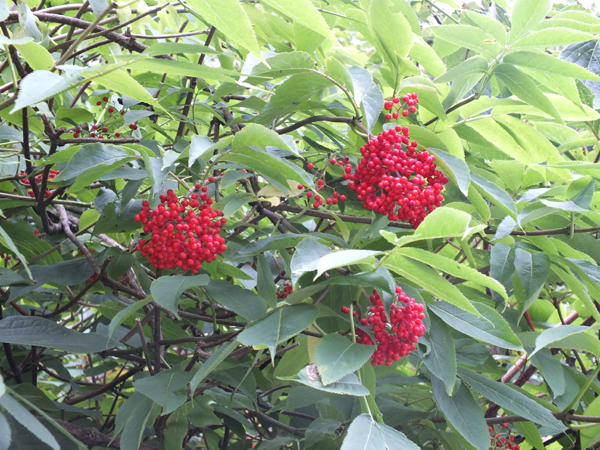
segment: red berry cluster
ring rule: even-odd
[[[389,323],[387,320],[383,303],[376,289],[370,299],[373,305],[369,310],[369,317],[360,319],[361,324],[369,327],[374,331],[375,342],[367,333],[360,329],[356,329],[357,343],[368,345],[378,345],[372,356],[372,365],[389,365],[400,358],[406,356],[416,348],[415,344],[425,331],[425,327],[422,323],[424,306],[402,292],[401,288],[397,286],[396,291],[398,295],[397,301],[406,304],[402,306],[395,302],[391,307]]]
[[[394,97],[392,101],[386,101],[383,108],[387,111],[393,111],[386,114],[386,120],[395,119],[399,119],[399,112],[402,116],[406,117],[411,113],[416,113],[416,106],[415,106],[418,102],[418,97],[416,93],[412,93],[403,96],[402,98]],[[402,103],[399,101],[402,100]]]
[[[520,446],[515,444],[514,443],[514,436],[509,435],[510,429],[508,433],[496,432],[492,426],[489,426],[488,428],[490,436],[490,441],[492,448],[496,449],[509,450],[520,450]],[[508,423],[502,423],[502,428],[508,428]],[[503,436],[506,435],[506,437]]]
[[[397,126],[379,134],[378,138],[373,138],[361,148],[362,158],[353,174],[350,167],[346,166],[344,178],[349,179],[348,187],[357,193],[357,198],[362,201],[364,208],[387,216],[391,220],[408,221],[416,228],[430,212],[441,205],[443,198],[441,192],[449,179],[436,169],[435,157],[426,151],[416,152],[417,142],[409,140],[409,127]]]
[[[60,171],[51,169],[48,175],[48,180],[52,179],[56,177],[60,174]],[[25,178],[21,179],[21,183],[25,185],[31,185],[30,179]],[[42,174],[35,177],[35,183],[41,183],[43,178]],[[33,198],[35,195],[33,190],[28,190],[28,195]],[[52,191],[46,189],[45,197],[49,197]],[[21,170],[19,176],[25,176],[28,174],[23,170]]]
[[[281,289],[278,289],[277,294],[277,298],[280,299],[285,299],[293,292],[293,288],[291,284],[286,282]]]
[[[160,203],[157,208],[151,210],[148,201],[143,202],[141,212],[133,218],[144,225],[143,231],[151,234],[150,240],[140,239],[136,249],[148,258],[149,263],[158,269],[170,269],[176,267],[196,273],[201,269],[201,263],[214,261],[217,255],[222,254],[226,249],[225,241],[219,234],[221,226],[226,223],[226,218],[220,218],[224,213],[211,208],[212,201],[206,193],[193,193],[190,199],[180,198],[170,189],[166,195],[160,195]],[[200,189],[200,185],[196,184],[196,189]]]
[[[325,203],[328,205],[338,204],[341,201],[346,201],[346,195],[340,195],[338,192],[334,191],[332,197],[325,199]],[[308,191],[306,195],[309,200],[314,197],[313,207],[317,209],[324,204],[323,197],[318,194],[315,195],[312,191]],[[325,187],[325,183],[323,179],[319,179],[317,182],[317,185],[315,189],[317,192],[323,190]],[[308,163],[307,167],[312,170],[314,167],[314,163]],[[298,189],[304,189],[304,185],[298,185]],[[332,158],[330,161],[332,161],[334,165],[336,160]],[[349,159],[346,156],[345,160]]]

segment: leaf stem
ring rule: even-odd
[[[563,411],[565,413],[569,413],[577,404],[583,396],[587,390],[595,380],[597,376],[600,371],[600,363],[598,365],[592,374],[589,376],[577,395]]]

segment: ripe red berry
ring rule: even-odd
[[[307,193],[307,197],[310,198],[312,198],[314,194],[313,193],[312,191],[308,191]]]
[[[402,112],[402,116],[407,117],[409,113],[407,110],[403,110]]]
[[[394,97],[393,99],[393,103],[397,104],[398,102],[399,104],[400,99],[398,97]]]
[[[97,101],[97,103],[95,103],[99,106],[103,104],[102,103],[101,101]]]
[[[95,125],[93,125],[92,128],[93,130],[97,130],[99,128]]]
[[[308,169],[311,170],[314,168],[314,164],[312,163],[308,163],[307,166]]]
[[[208,179],[208,182],[213,183],[214,181],[214,177],[210,176]]]
[[[324,181],[323,179],[319,179],[317,183],[319,185],[317,186],[322,186],[324,185]]]
[[[385,115],[385,119],[387,120],[391,120],[392,116],[392,114],[388,113]]]
[[[107,127],[103,127],[102,130],[103,133],[106,133],[107,131]]]
[[[130,124],[129,127],[131,130],[135,130],[139,127],[135,124]]]
[[[90,132],[90,137],[95,137],[96,134],[93,132],[91,134]]]
[[[440,171],[436,170],[435,157],[426,151],[416,153],[417,142],[408,140],[408,127],[397,127],[381,133],[361,148],[362,157],[353,173],[346,173],[345,178],[350,180],[348,187],[356,192],[358,200],[362,202],[364,208],[386,216],[393,221],[401,220],[409,222],[416,228],[431,211],[440,206],[443,199],[441,192],[449,180]]]
[[[409,109],[411,113],[415,113],[416,111],[416,107],[414,106],[410,106]]]
[[[207,192],[208,188],[207,186],[202,186],[201,191],[203,192]]]
[[[348,314],[350,311],[350,309],[348,307],[344,306],[341,309],[341,310],[344,314]]]
[[[336,164],[336,160],[335,158],[331,158],[329,162],[330,162],[331,165],[335,165]]]
[[[105,102],[109,101],[108,100],[108,97],[104,96],[102,100]]]
[[[383,303],[378,293],[374,290],[370,300],[373,305],[369,310],[369,316],[365,324],[361,318],[361,324],[370,326],[374,333],[375,341],[367,333],[360,329],[356,329],[357,343],[368,345],[378,345],[372,357],[372,365],[390,365],[401,357],[407,356],[410,352],[416,348],[415,344],[425,331],[425,327],[422,323],[424,306],[404,294],[401,288],[397,287],[397,300],[391,307],[390,316],[388,321]],[[401,301],[406,306],[400,306]]]
[[[305,188],[304,187],[302,184],[298,184],[297,187],[300,191],[301,190]]]
[[[115,135],[115,137],[119,138],[120,137],[120,133],[118,132],[116,132]]]
[[[398,119],[399,117],[399,116],[398,112],[394,112],[392,115],[392,116],[394,119]]]
[[[114,112],[114,108],[113,107],[109,107],[108,110],[109,113],[113,113]]]
[[[144,225],[143,232],[150,235],[150,239],[140,239],[136,248],[155,268],[168,269],[178,267],[185,271],[189,270],[193,273],[197,273],[201,268],[201,263],[214,261],[218,255],[223,253],[226,249],[225,240],[219,235],[220,227],[227,221],[222,217],[222,212],[212,210],[212,201],[207,194],[192,194],[190,199],[180,198],[170,189],[166,195],[160,195],[160,203],[156,209],[151,210],[148,201],[143,201],[141,212],[133,218]]]

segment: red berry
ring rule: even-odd
[[[399,117],[399,116],[398,112],[394,112],[392,115],[392,116],[394,119],[398,119]]]
[[[207,192],[208,189],[207,186],[202,186],[201,191],[203,192]]]
[[[387,120],[390,120],[392,118],[392,114],[387,113],[385,116],[386,121]]]
[[[312,191],[308,191],[307,193],[307,197],[309,198],[313,197],[313,193]]]
[[[407,117],[409,113],[407,110],[403,110],[402,112],[402,116]]]
[[[102,103],[101,101],[97,101],[97,103],[95,103],[99,106],[103,104]]]
[[[411,113],[415,113],[416,111],[416,107],[412,106],[410,106],[409,109]]]
[[[95,125],[93,126],[92,127],[93,130],[97,130],[99,128]]]
[[[108,127],[103,127],[102,130],[103,133],[106,133],[108,131],[107,128]]]
[[[348,307],[344,306],[341,309],[341,310],[344,314],[348,314],[350,311],[350,309]]]
[[[331,165],[335,165],[336,164],[336,160],[335,158],[331,158],[329,162],[330,162]]]
[[[108,100],[108,97],[104,96],[102,100],[105,102],[109,101]]]
[[[308,169],[311,170],[314,168],[314,164],[312,163],[308,163],[307,166]]]
[[[115,135],[115,137],[119,138],[120,137],[120,133],[118,132],[116,132]]]
[[[298,184],[297,187],[300,191],[301,190],[305,188],[304,187],[302,184]]]
[[[213,183],[214,181],[214,177],[210,176],[208,179],[208,182]]]
[[[135,124],[130,124],[129,127],[131,130],[135,130],[139,127]]]
[[[114,112],[114,108],[113,107],[109,107],[108,110],[109,113],[113,113]]]

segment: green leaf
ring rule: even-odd
[[[263,59],[250,20],[238,0],[191,0],[190,5],[211,24],[218,30],[224,34],[234,43],[248,50],[262,60]]]
[[[27,429],[43,443],[55,450],[60,450],[60,446],[54,437],[40,422],[40,421],[18,402],[9,395],[0,396],[0,404],[6,413],[10,414],[13,418]]]
[[[278,78],[285,77],[299,73],[306,73],[314,70],[314,63],[308,53],[301,51],[292,51],[278,54],[267,59],[268,66],[263,63],[260,63],[252,67],[249,73],[246,67],[242,68],[242,73],[246,74],[250,77],[254,76]]]
[[[255,320],[263,316],[267,310],[267,306],[265,300],[261,297],[257,295],[252,291],[232,284],[224,280],[212,280],[204,289],[208,295],[215,301],[233,311],[237,314],[249,320]]]
[[[165,448],[183,448],[183,442],[189,430],[188,429],[189,425],[187,417],[188,412],[186,408],[189,404],[177,409],[171,414],[167,420],[164,432]]]
[[[512,49],[527,48],[542,48],[563,46],[584,41],[596,40],[596,36],[592,34],[578,31],[563,27],[557,27],[553,28],[548,28],[529,33],[512,44]]]
[[[468,213],[448,207],[441,207],[436,209],[428,215],[419,226],[413,235],[404,236],[397,240],[389,242],[399,245],[404,245],[408,243],[420,240],[455,237],[462,239],[466,239],[474,233],[482,230],[486,227],[483,225],[470,226],[472,218]]]
[[[536,339],[536,348],[531,354],[535,354],[541,349],[551,346],[561,348],[572,348],[587,351],[597,356],[600,356],[600,342],[593,337],[585,333],[590,330],[590,327],[571,325],[562,325],[544,330]]]
[[[584,68],[570,62],[553,57],[545,53],[538,53],[522,51],[509,54],[502,59],[506,63],[529,68],[540,72],[595,81],[600,81],[600,77]]]
[[[436,156],[436,163],[439,169],[441,169],[451,179],[456,183],[462,193],[467,196],[469,192],[469,188],[471,180],[470,171],[466,163],[461,159],[445,151],[433,148],[428,148],[429,153]]]
[[[145,88],[133,78],[133,77],[123,70],[114,70],[106,74],[100,76],[95,80],[106,87],[141,102],[148,103],[156,108],[164,111],[164,109]],[[166,60],[162,60],[154,59],[151,61],[168,61]],[[200,68],[205,66],[196,66]]]
[[[109,325],[108,330],[108,339],[110,340],[112,336],[118,327],[131,317],[140,309],[151,301],[153,297],[148,297],[145,299],[139,300],[120,311],[114,316]]]
[[[507,40],[507,33],[503,24],[500,20],[489,15],[484,14],[480,14],[474,11],[468,10],[461,15],[461,22],[464,17],[467,22],[470,22],[493,36],[501,45],[505,45]]]
[[[322,382],[325,386],[338,382],[342,378],[347,375],[354,372],[364,365],[374,352],[375,346],[364,345],[355,343],[345,337],[338,334],[328,334],[321,339],[315,350],[316,365]]]
[[[520,315],[522,316],[538,297],[550,273],[550,258],[544,253],[538,253],[532,254],[518,247],[515,252],[515,258],[514,263],[517,274],[525,290],[525,297],[523,306]]]
[[[442,302],[428,303],[428,310],[432,312],[453,328],[460,332],[491,345],[495,345],[500,347],[518,351],[523,351],[523,347],[520,341],[508,324],[497,311],[481,303],[473,302],[473,306],[478,310],[481,316],[476,316],[460,309],[453,305]]]
[[[1,2],[0,0],[0,21],[4,21],[9,15],[9,13],[7,1],[2,0]],[[9,442],[10,444],[10,440],[9,438]]]
[[[62,76],[45,70],[36,70],[23,78],[19,86],[19,92],[13,108],[11,114],[25,107],[30,106],[57,95],[69,89],[77,82],[78,74],[74,74]]]
[[[296,335],[310,326],[316,318],[317,314],[317,310],[314,306],[305,304],[284,306],[272,312],[265,317],[244,330],[238,337],[238,341],[243,344],[251,346],[262,345],[266,345],[269,349],[273,358],[278,344]]]
[[[358,66],[352,66],[347,70],[352,78],[352,84],[356,103],[360,106],[364,113],[367,124],[367,128],[370,132],[376,124],[384,105],[383,95],[380,88],[375,84],[371,73],[365,69]]]
[[[500,54],[501,48],[492,36],[488,34],[483,30],[479,28],[467,25],[443,25],[441,26],[433,26],[429,28],[434,35],[438,38],[449,43],[475,51],[487,59],[490,60]]]
[[[383,434],[377,423],[372,417],[367,414],[361,414],[353,420],[349,427],[345,438],[342,444],[341,450],[386,450],[386,447]]]
[[[67,165],[53,181],[59,182],[72,182],[78,177],[88,170],[96,168],[100,166],[104,166],[109,170],[119,167],[125,162],[133,157],[131,153],[112,145],[106,145],[97,143],[87,144],[80,147],[76,153],[71,157]]]
[[[478,284],[489,288],[495,291],[508,301],[508,297],[503,286],[491,277],[487,276],[472,268],[436,253],[432,253],[428,251],[414,247],[404,247],[393,251],[400,254],[424,263],[443,271],[449,274]]]
[[[435,83],[446,83],[460,78],[482,73],[486,73],[488,69],[488,62],[483,56],[475,56],[470,58],[449,70],[434,80]]]
[[[257,256],[257,291],[260,296],[265,299],[269,307],[275,307],[277,303],[277,287],[274,282],[274,278],[271,271],[269,264],[265,255],[262,254]]]
[[[373,256],[380,254],[381,252],[369,250],[342,250],[334,252],[330,252],[317,259],[316,263],[317,265],[317,273],[315,277],[315,280],[328,270],[335,268],[374,260]]]
[[[196,135],[192,137],[192,139],[189,154],[189,159],[188,166],[191,167],[194,163],[194,162],[200,158],[207,160],[213,156],[213,152],[224,148],[232,142],[233,137],[227,137],[222,139],[215,143],[212,140],[205,136]]]
[[[369,12],[369,25],[372,35],[378,39],[386,55],[380,55],[386,59],[393,69],[396,69],[399,63],[398,57],[406,57],[411,49],[414,39],[410,25],[403,13],[394,11],[393,3],[389,0],[371,0]]]
[[[284,116],[296,110],[299,104],[333,84],[330,80],[317,73],[302,73],[290,77],[277,87],[275,91],[275,95],[271,97],[269,101],[258,117],[253,121],[271,125],[274,119]]]
[[[239,344],[238,340],[232,340],[222,345],[215,351],[211,355],[201,366],[199,370],[194,375],[190,383],[190,391],[193,393],[201,382],[213,371],[236,349]]]
[[[279,377],[279,379],[294,381],[313,388],[319,390],[335,394],[357,396],[364,396],[369,395],[369,390],[362,384],[357,376],[353,373],[347,375],[335,383],[326,386],[322,383],[318,372],[314,364],[310,364],[303,368],[295,377]]]
[[[537,427],[534,423],[528,422],[518,422],[514,424],[522,435],[525,437],[526,441],[534,447],[539,449],[544,448],[544,445]]]
[[[242,165],[263,175],[274,185],[285,194],[289,194],[289,185],[287,180],[292,180],[297,183],[313,188],[313,180],[304,170],[283,158],[272,155],[260,150],[256,150],[249,147],[241,147],[235,148],[230,152],[224,154],[221,159],[237,163]]]
[[[485,377],[471,370],[460,368],[458,371],[460,378],[485,397],[496,404],[535,423],[557,429],[562,429],[561,423],[546,408],[522,394],[516,389],[511,388],[500,382],[495,381]]]
[[[154,280],[151,285],[151,292],[154,299],[159,304],[179,317],[178,312],[178,303],[181,296],[186,289],[198,286],[204,286],[208,284],[211,279],[206,275],[186,276],[175,275],[171,276],[163,276]]]
[[[4,414],[0,410],[0,450],[8,450],[10,446],[12,438],[11,429],[9,424]],[[0,14],[0,18],[2,17]]]
[[[95,353],[120,345],[112,339],[107,344],[106,337],[94,332],[78,333],[47,319],[34,316],[11,316],[0,320],[0,342],[21,345],[47,347],[73,353]]]
[[[329,27],[319,12],[309,0],[263,0],[264,3],[296,22],[297,22],[329,39],[335,39]]]
[[[509,42],[513,42],[524,33],[530,30],[547,16],[552,7],[552,0],[518,0],[514,3],[511,19],[511,26]]]
[[[504,83],[510,90],[514,94],[520,99],[529,104],[549,114],[556,119],[559,123],[564,124],[563,120],[559,112],[554,105],[544,94],[531,78],[512,65],[505,63],[501,63],[494,69],[494,75]]]
[[[31,280],[33,277],[29,267],[27,263],[27,260],[19,250],[9,235],[4,229],[4,228],[0,226],[0,233],[1,243],[10,249],[23,265],[25,270]]]
[[[49,52],[42,46],[34,42],[29,42],[25,44],[17,44],[15,46],[21,55],[34,70],[49,70],[53,68],[54,64],[54,60]]]
[[[432,375],[431,379],[435,400],[438,406],[453,427],[461,434],[463,438],[477,450],[488,450],[490,442],[487,425],[479,406],[467,388],[462,383],[452,397],[448,396],[445,391],[443,382],[436,377]]]
[[[173,368],[159,373],[152,376],[138,379],[133,383],[136,391],[146,396],[163,408],[162,415],[170,414],[185,403],[187,400],[186,386],[192,379],[192,373],[183,371],[180,367],[176,366]]]
[[[235,135],[232,143],[234,151],[240,148],[253,146],[257,148],[264,149],[268,147],[273,147],[286,150],[293,151],[286,141],[278,134],[274,131],[267,128],[261,125],[250,123],[243,130]]]
[[[463,310],[479,316],[480,314],[464,295],[453,285],[431,268],[424,264],[396,253],[392,253],[384,263],[384,267],[400,275],[438,297],[454,305]]]
[[[134,392],[120,407],[115,418],[115,436],[121,433],[120,446],[122,450],[137,450],[139,449],[143,433],[147,423],[153,411],[154,402],[139,392]]]
[[[447,394],[451,396],[454,388],[456,378],[457,368],[456,352],[453,338],[450,331],[449,327],[435,315],[429,315],[430,326],[428,326],[424,335],[424,341],[428,347],[428,351],[424,354],[423,361],[431,373],[443,381],[445,388]]]
[[[485,197],[491,200],[495,204],[504,210],[514,218],[516,218],[517,210],[514,202],[506,192],[498,186],[480,175],[472,173],[471,178],[475,184],[478,191]]]

